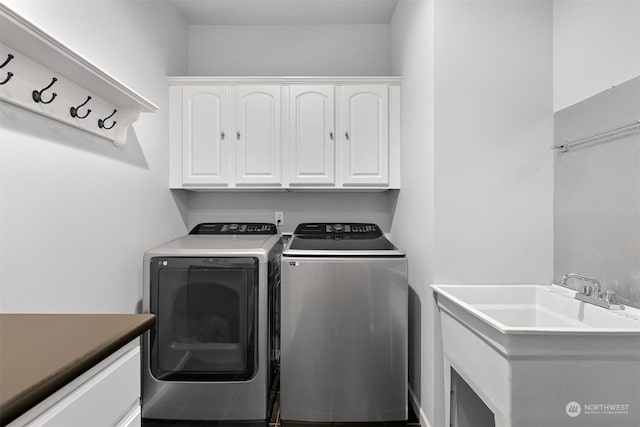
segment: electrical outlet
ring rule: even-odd
[[[275,222],[277,226],[281,226],[284,225],[284,213],[280,211],[276,211],[275,214]]]

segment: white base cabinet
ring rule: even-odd
[[[297,190],[382,190],[400,188],[400,77],[301,78],[275,77],[256,78],[206,77],[170,77],[170,188],[198,190],[246,189]]]
[[[139,339],[136,339],[113,354],[44,400],[9,424],[8,427],[77,427],[98,426],[141,427],[140,399],[140,352]]]

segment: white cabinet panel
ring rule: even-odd
[[[400,187],[400,92],[399,79],[394,77],[340,77],[332,78],[310,77],[291,78],[279,77],[177,77],[170,80],[170,187],[192,189],[281,189],[302,190],[306,189],[381,190]]]
[[[290,87],[289,102],[290,115],[289,128],[289,183],[294,184],[321,184],[330,185],[335,183],[335,149],[334,86],[329,84],[324,86],[294,86]]]
[[[139,405],[135,405],[116,425],[116,427],[140,427],[142,423],[141,407]]]
[[[121,424],[133,427],[141,424],[134,414],[140,410],[140,349],[137,339],[104,360],[12,422],[8,427],[66,427],[104,425],[104,426]]]
[[[182,123],[183,139],[183,184],[213,185],[228,184],[229,180],[229,154],[228,145],[226,141],[228,132],[228,88],[219,86],[203,87],[194,86],[183,88],[183,118]]]
[[[388,87],[384,85],[364,85],[362,86],[343,86],[339,88],[340,98],[340,108],[341,132],[339,136],[342,148],[342,175],[344,185],[387,185],[389,178],[388,168],[389,152],[389,107]]]
[[[236,183],[241,184],[254,184],[259,185],[280,184],[282,180],[281,165],[282,161],[281,104],[281,86],[237,86],[236,91]]]

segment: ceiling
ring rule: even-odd
[[[169,0],[183,15],[189,25],[308,25],[331,24],[388,24],[398,0]]]

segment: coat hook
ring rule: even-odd
[[[103,119],[99,119],[98,122],[98,124],[99,128],[108,130],[109,129],[113,128],[117,122],[115,121],[108,127],[105,126],[105,121],[113,116],[117,111],[115,108],[112,113],[108,116]]]
[[[6,60],[1,64],[0,65],[0,69],[6,66],[14,57],[14,55],[12,54],[8,54]],[[0,81],[0,85],[3,85],[7,83],[12,78],[14,74],[12,72],[8,72],[7,75],[7,76],[1,83]]]
[[[81,104],[76,107],[70,107],[70,113],[71,117],[76,118],[83,119],[87,117],[91,112],[91,109],[88,109],[86,113],[82,116],[78,116],[78,109],[85,105],[86,104],[92,99],[89,95],[86,100]]]
[[[57,80],[57,78],[53,77],[51,83],[46,87],[39,91],[35,89],[32,93],[32,97],[34,101],[34,102],[38,103],[49,104],[56,98],[57,94],[52,92],[52,96],[50,100],[46,101],[42,101],[42,96],[43,92],[50,88]]]
[[[12,78],[14,74],[12,72],[8,72],[7,75],[7,76],[1,83],[0,81],[0,85],[4,85],[5,84]]]
[[[8,54],[7,59],[0,65],[0,69],[7,65],[14,57],[14,55],[12,54]]]

